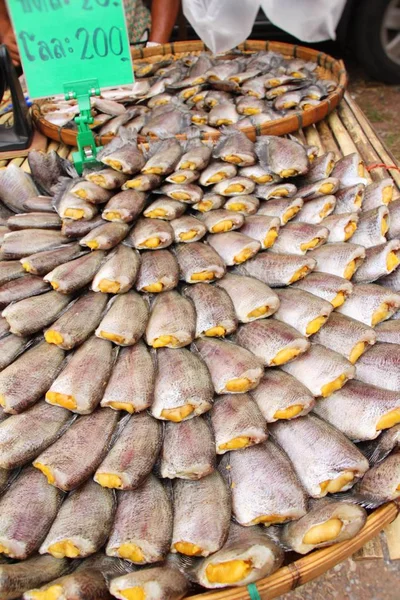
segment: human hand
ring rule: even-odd
[[[14,32],[11,25],[9,24],[3,26],[0,22],[0,42],[6,46],[11,58],[14,65],[19,66],[21,62],[18,48]]]

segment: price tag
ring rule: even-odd
[[[35,98],[60,94],[64,94],[64,84],[68,82],[97,78],[100,88],[133,83],[134,79],[127,31],[124,12],[123,0],[8,0],[8,6],[16,36],[30,97]]]

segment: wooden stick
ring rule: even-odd
[[[335,160],[339,160],[342,156],[342,154],[338,147],[331,131],[325,119],[324,121],[319,122],[316,126],[317,130],[321,139],[325,153],[331,151],[335,154]]]
[[[17,157],[10,160],[8,164],[13,164],[17,166],[21,166],[25,159],[24,157]]]
[[[353,539],[314,552],[280,569],[270,576],[257,582],[257,589],[262,600],[271,600],[278,597],[315,578],[350,556],[378,534],[385,526],[395,518],[399,510],[395,503],[391,502],[373,512],[367,519],[365,526]],[[212,591],[188,597],[188,600],[248,600],[250,596],[246,587],[240,587],[219,591]]]
[[[8,163],[8,160],[0,160],[0,168],[6,167]]]
[[[396,560],[400,559],[400,515],[394,521],[385,527],[384,531],[386,538],[389,555],[391,560]]]
[[[312,125],[304,129],[305,139],[306,137],[307,144],[311,146],[313,145],[319,148],[318,155],[321,156],[325,151],[321,140],[315,125]]]
[[[398,165],[398,163],[390,151],[385,147],[377,134],[362,111],[358,106],[351,98],[350,94],[346,94],[346,100],[356,118],[366,135],[370,143],[374,148],[379,156],[382,163],[389,165]],[[400,190],[400,172],[393,170],[389,171],[390,176],[394,179]]]
[[[30,173],[31,172],[28,160],[26,157],[25,159],[21,165],[21,167],[26,173]]]
[[[46,152],[48,152],[53,151],[53,150],[57,152],[59,148],[60,145],[59,142],[53,141],[52,140],[49,144]]]
[[[67,158],[71,148],[63,143],[61,143],[58,149],[58,154],[63,158]]]
[[[336,111],[334,111],[328,118],[327,120],[331,130],[344,156],[352,153],[357,152],[357,148],[351,137],[342,123]]]

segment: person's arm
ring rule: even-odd
[[[174,26],[176,21],[180,5],[180,0],[152,0],[151,13],[152,21],[149,42],[168,43]]]
[[[6,45],[12,60],[15,65],[20,65],[20,58],[18,48],[15,37],[11,22],[10,20],[5,2],[5,0],[0,0],[0,43]]]

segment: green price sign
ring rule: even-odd
[[[66,83],[97,78],[100,87],[108,87],[133,83],[134,79],[124,12],[123,0],[8,0],[8,5],[16,35],[29,93],[32,98],[64,94]]]

